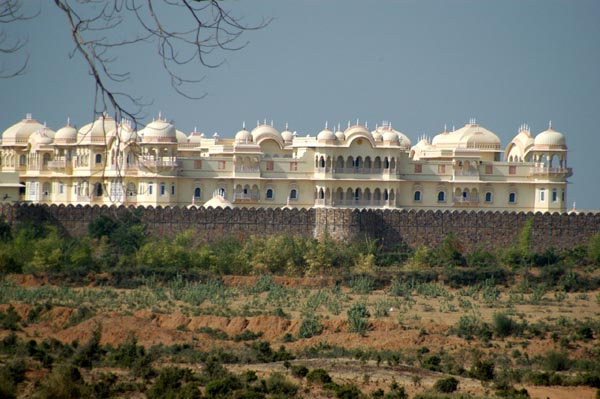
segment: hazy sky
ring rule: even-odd
[[[316,134],[326,123],[347,125],[347,120],[368,122],[370,128],[386,119],[415,142],[420,135],[434,136],[446,126],[462,127],[471,117],[500,136],[504,149],[522,123],[528,123],[534,135],[546,129],[550,119],[554,129],[565,134],[569,148],[569,165],[575,169],[569,189],[569,206],[576,200],[578,209],[600,209],[600,172],[592,161],[599,156],[600,140],[600,0],[436,0],[366,1],[338,0],[250,0],[227,3],[234,12],[252,24],[263,17],[274,19],[265,29],[245,33],[240,43],[249,42],[241,52],[219,53],[226,61],[219,69],[193,68],[204,81],[194,92],[207,95],[200,101],[189,100],[174,93],[149,44],[132,49],[115,61],[115,68],[133,73],[130,80],[120,88],[150,101],[144,122],[148,122],[160,112],[187,134],[195,128],[210,135],[216,131],[225,137],[232,137],[245,120],[249,129],[265,118],[281,130],[287,124],[301,135]],[[64,18],[49,1],[30,0],[41,7],[41,14],[34,20],[8,27],[8,34],[26,36],[29,40],[26,50],[30,57],[26,75],[11,79],[0,79],[0,132],[22,118],[28,111],[55,130],[65,125],[68,116],[79,127],[92,119],[94,86],[81,59],[68,57],[72,47]],[[2,62],[16,62],[0,54]]]

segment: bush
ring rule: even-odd
[[[367,309],[365,304],[360,303],[356,303],[347,311],[349,327],[349,332],[355,332],[360,334],[364,336],[369,326],[368,318],[370,315]]]
[[[291,368],[291,375],[297,378],[302,378],[306,377],[309,371],[307,367],[303,365],[292,365]]]
[[[236,390],[241,389],[243,386],[238,378],[231,375],[224,378],[211,381],[206,386],[205,392],[205,396],[210,399],[223,398],[228,398],[232,396],[231,393]]]
[[[493,360],[477,360],[468,374],[472,377],[482,381],[490,381],[494,379],[495,373],[495,365]]]
[[[266,381],[266,389],[268,393],[280,395],[284,397],[291,397],[295,396],[298,390],[298,386],[294,384],[287,380],[283,374],[279,372],[273,372]]]
[[[298,334],[298,338],[309,338],[322,333],[323,327],[321,323],[313,316],[308,316],[310,317],[305,317],[302,321]]]
[[[193,399],[201,397],[200,392],[194,383],[195,379],[191,370],[177,367],[166,367],[161,369],[154,383],[147,393],[148,399],[156,399],[169,398],[178,399],[180,398]]]
[[[455,378],[454,377],[451,377],[447,378],[436,381],[433,387],[436,391],[443,393],[450,393],[455,392],[458,388],[459,381]]]
[[[308,382],[311,383],[324,384],[333,382],[331,377],[326,370],[325,370],[321,368],[317,368],[309,372],[306,376]]]
[[[563,352],[550,351],[547,355],[544,364],[544,368],[549,371],[564,371],[570,369],[571,362],[567,353]]]
[[[494,333],[499,337],[504,338],[513,335],[517,335],[521,333],[522,329],[520,325],[511,318],[504,313],[495,313],[493,316],[493,320],[492,324]]]
[[[340,385],[335,391],[336,398],[345,399],[358,399],[364,397],[363,393],[355,386],[353,385]]]

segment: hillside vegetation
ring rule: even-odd
[[[186,231],[172,240],[149,240],[135,213],[119,221],[102,216],[91,223],[87,237],[70,238],[48,225],[23,225],[14,230],[0,222],[0,397],[66,398],[70,397],[225,398],[327,397],[350,398],[452,398],[503,397],[595,398],[600,387],[600,272],[600,234],[570,251],[531,252],[531,225],[527,223],[515,245],[492,252],[480,250],[464,254],[458,237],[449,236],[438,247],[392,247],[358,236],[354,242],[337,242],[325,236],[320,240],[286,236],[256,237],[241,242],[230,236],[203,243]]]

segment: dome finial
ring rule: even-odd
[[[244,129],[245,131],[246,125],[244,120],[242,124],[242,129]]]
[[[325,129],[328,129],[328,121],[326,121],[325,124]]]
[[[70,125],[70,117],[68,117],[67,120],[67,127],[71,126]]]
[[[285,125],[285,129],[287,132],[288,128],[288,122],[286,122]]]
[[[549,125],[548,129],[551,130],[552,130],[552,122],[553,121],[549,120]]]

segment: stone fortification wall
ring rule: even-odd
[[[388,247],[405,244],[412,247],[424,244],[435,246],[450,232],[463,244],[465,251],[480,247],[489,249],[511,245],[517,241],[526,221],[532,219],[532,243],[535,250],[541,251],[551,247],[562,249],[572,248],[586,243],[590,236],[600,231],[600,213],[558,214],[493,212],[385,210],[362,210],[325,208],[303,209],[249,209],[245,208],[223,209],[149,207],[138,209],[150,235],[171,237],[179,232],[192,229],[203,239],[208,240],[230,235],[240,238],[256,235],[289,234],[310,237],[318,237],[326,233],[337,239],[347,239],[359,236],[368,236],[379,239]],[[14,225],[28,221],[47,221],[58,226],[71,236],[79,236],[87,233],[88,224],[98,216],[105,215],[114,218],[136,210],[136,208],[98,206],[14,205],[2,204],[0,210],[8,222]]]
[[[379,239],[387,246],[405,244],[413,248],[423,244],[434,246],[440,243],[450,232],[462,243],[465,250],[469,251],[478,248],[490,249],[509,246],[517,242],[527,220],[532,219],[531,242],[534,250],[541,251],[549,248],[566,249],[586,244],[589,238],[600,231],[600,213],[555,214],[545,213],[456,211],[368,210],[320,209],[316,216],[317,223],[316,234],[322,234],[326,231],[336,239],[343,239],[357,235],[365,235]]]
[[[72,236],[80,236],[87,233],[89,222],[102,215],[117,219],[128,213],[136,212],[146,225],[148,234],[159,237],[172,237],[181,232],[192,229],[202,238],[208,240],[230,235],[240,238],[257,235],[289,234],[293,235],[312,236],[314,232],[314,210],[296,209],[263,208],[259,209],[235,208],[218,209],[166,207],[146,208],[103,206],[9,205],[0,205],[0,211],[8,222],[14,225],[28,221],[45,221],[55,224]]]

